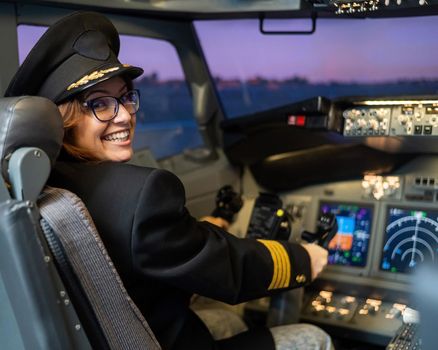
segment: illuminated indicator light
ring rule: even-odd
[[[367,304],[374,306],[378,306],[382,304],[382,301],[381,300],[373,299],[367,299],[366,301],[366,305]]]
[[[368,314],[368,310],[366,309],[360,309],[359,312],[360,315],[367,315]]]
[[[334,313],[336,311],[336,307],[332,306],[327,306],[326,309],[327,312],[330,313]]]
[[[393,272],[397,272],[397,268],[393,267],[391,267],[390,271]]]
[[[345,302],[348,303],[352,303],[356,301],[356,298],[352,296],[346,296],[345,298]]]
[[[312,306],[314,307],[318,305],[321,305],[321,302],[317,300],[313,300],[312,302]]]
[[[394,308],[400,311],[404,311],[405,310],[407,306],[405,304],[401,304],[395,303],[393,304],[393,308]]]
[[[305,116],[300,115],[296,117],[296,126],[305,126],[306,118]]]
[[[314,309],[319,312],[319,311],[323,311],[325,308],[325,306],[323,305],[317,305],[313,307],[315,308]]]
[[[280,217],[284,215],[284,211],[282,209],[278,209],[276,214],[279,218]]]
[[[342,308],[338,310],[338,313],[343,316],[345,316],[349,314],[350,312],[350,310],[348,309]]]
[[[333,294],[332,292],[328,291],[320,291],[319,295],[324,298],[327,299],[331,299],[331,298]]]
[[[413,216],[419,219],[423,217],[427,217],[427,216],[426,212],[422,211],[412,211],[410,212],[411,216]]]
[[[288,125],[296,125],[296,116],[292,115],[288,116]]]
[[[288,125],[300,126],[301,127],[305,126],[306,120],[306,116],[301,115],[295,116],[297,115],[289,115],[288,118]]]

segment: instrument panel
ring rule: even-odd
[[[378,278],[383,281],[390,280],[408,282],[410,274],[414,272],[419,265],[438,261],[438,188],[435,184],[434,172],[438,170],[438,157],[424,156],[416,160],[414,164],[408,164],[397,173],[386,176],[365,175],[362,181],[347,181],[307,187],[285,196],[283,202],[290,208],[296,211],[295,206],[301,206],[300,212],[307,213],[301,220],[304,227],[309,230],[313,229],[315,219],[325,212],[335,214],[338,224],[338,232],[329,244],[329,271],[338,271],[339,269],[348,274]],[[303,194],[307,194],[307,201],[295,199]],[[414,167],[418,173],[411,173]],[[421,169],[422,164],[426,169]]]
[[[301,312],[301,321],[315,323],[323,327],[330,327],[330,331],[341,335],[350,334],[365,333],[372,344],[386,345],[393,336],[402,323],[402,317],[406,307],[412,307],[410,298],[413,278],[417,269],[425,264],[436,262],[438,258],[438,186],[435,186],[435,175],[438,170],[438,156],[422,156],[407,164],[396,172],[387,176],[376,176],[368,175],[361,180],[331,183],[307,187],[287,194],[283,197],[283,201],[291,211],[302,213],[301,224],[307,230],[312,230],[315,221],[321,213],[334,213],[338,222],[338,232],[329,244],[329,265],[321,275],[305,292],[304,305]]]
[[[376,233],[382,241],[383,247],[380,253],[380,262],[379,269],[386,272],[408,274],[415,272],[417,266],[426,263],[433,263],[438,260],[438,210],[427,209],[416,207],[404,207],[389,205],[386,210],[384,228],[378,228],[380,234]],[[341,266],[366,267],[369,253],[373,219],[373,205],[355,204],[347,202],[320,202],[320,213],[331,213],[335,215],[338,223],[338,232],[328,245],[329,253],[328,264]]]
[[[438,136],[438,100],[420,100],[375,100],[355,102],[353,106],[343,110],[342,114],[344,121],[343,135],[347,137],[370,136]]]

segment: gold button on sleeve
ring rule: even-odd
[[[300,283],[305,283],[306,281],[306,276],[304,274],[300,274],[298,275],[297,275],[295,279],[296,279],[296,282],[302,284]]]

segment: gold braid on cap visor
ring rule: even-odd
[[[87,75],[86,75],[77,81],[69,85],[66,90],[68,91],[72,89],[77,88],[90,82],[91,81],[98,79],[104,76],[105,74],[116,71],[120,69],[120,67],[114,67],[106,69],[103,70],[95,71]],[[129,67],[129,65],[122,65],[125,67]]]

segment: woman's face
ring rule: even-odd
[[[75,146],[85,149],[93,156],[95,160],[105,161],[124,162],[130,160],[133,154],[133,150],[132,145],[136,120],[135,115],[130,115],[123,105],[119,103],[119,109],[115,118],[108,122],[101,122],[94,116],[92,110],[88,110],[79,117],[80,123],[73,129],[73,137]],[[96,85],[87,90],[84,95],[84,100],[87,101],[104,96],[111,96],[119,98],[125,94],[128,90],[126,82],[120,77],[115,77]]]

